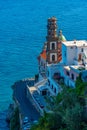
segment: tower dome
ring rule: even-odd
[[[62,30],[60,30],[59,33],[59,41],[66,41],[66,39],[64,35],[62,34]]]

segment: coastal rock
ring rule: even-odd
[[[10,123],[10,120],[13,114],[14,110],[14,104],[10,104],[8,108],[8,110],[6,118],[6,122],[9,123]]]

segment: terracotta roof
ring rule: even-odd
[[[42,57],[45,61],[46,59],[46,50],[43,50],[41,54],[40,53],[41,59]]]

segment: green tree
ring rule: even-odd
[[[82,75],[81,72],[77,78],[76,83],[75,82],[76,89],[75,89],[77,94],[79,97],[83,97],[85,94],[85,92],[87,88],[87,82],[83,82],[82,77]]]
[[[67,108],[65,111],[65,113],[63,117],[64,121],[67,126],[67,129],[70,130],[81,130],[81,126],[82,118],[81,120],[82,114],[82,106],[81,108],[80,104],[76,103],[76,105],[75,106],[71,108]]]
[[[87,111],[84,110],[84,107],[87,106],[86,101],[87,101],[87,97],[85,93],[87,88],[87,83],[82,81],[81,74],[80,75],[77,79],[76,82],[76,87],[75,89],[69,88],[68,87],[64,85],[63,88],[62,92],[55,97],[51,98],[51,100],[48,100],[48,104],[50,104],[50,110],[52,110],[52,113],[47,114],[46,112],[44,115],[45,116],[41,118],[38,125],[33,129],[31,130],[87,130],[86,120],[87,118],[84,116],[82,116],[87,114]]]

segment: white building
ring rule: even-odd
[[[84,40],[81,40],[77,41],[67,41],[62,43],[62,62],[58,63],[59,64],[54,64],[48,65],[47,69],[48,71],[48,83],[49,87],[55,92],[56,95],[60,90],[61,86],[60,87],[59,83],[60,85],[59,80],[63,79],[64,83],[68,86],[73,87],[75,87],[75,82],[77,78],[78,77],[80,72],[85,73],[87,73],[87,42]]]
[[[75,84],[76,80],[80,73],[82,73],[82,75],[84,82],[87,78],[87,67],[86,67],[82,65],[78,66],[80,65],[75,65],[71,66],[64,66],[64,82],[66,85],[71,87],[75,87]]]
[[[87,41],[83,40],[78,40],[80,41],[67,41],[62,43],[62,62],[66,65],[83,65],[81,64],[86,65],[87,65]]]
[[[62,47],[62,61],[64,64],[64,68],[63,66],[64,70],[64,81],[67,86],[75,87],[75,83],[76,79],[79,75],[80,72],[84,73],[83,72],[87,73],[87,41],[83,40],[76,41],[76,40],[74,41],[69,41],[63,42]]]
[[[53,64],[47,65],[47,71],[48,83],[48,87],[53,91],[54,95],[57,95],[61,90],[60,82],[63,82],[64,81],[63,74],[64,76],[63,66],[65,66],[61,63],[56,63],[58,64]]]
[[[48,90],[46,91],[51,90],[49,91],[53,94],[51,95],[57,95],[62,90],[61,83],[64,83],[66,86],[75,87],[75,84],[76,80],[80,73],[81,72],[83,76],[84,80],[87,80],[87,42],[84,40],[80,40],[78,41],[67,41],[62,43],[62,61],[58,63],[54,64],[55,63],[49,64],[48,64],[45,62],[43,62],[43,56],[42,58],[43,54],[42,56],[41,54],[42,60],[40,61],[46,64],[46,72],[45,70],[47,77],[46,81],[47,79],[46,85]],[[40,71],[43,70],[43,64],[42,67],[41,66]]]

